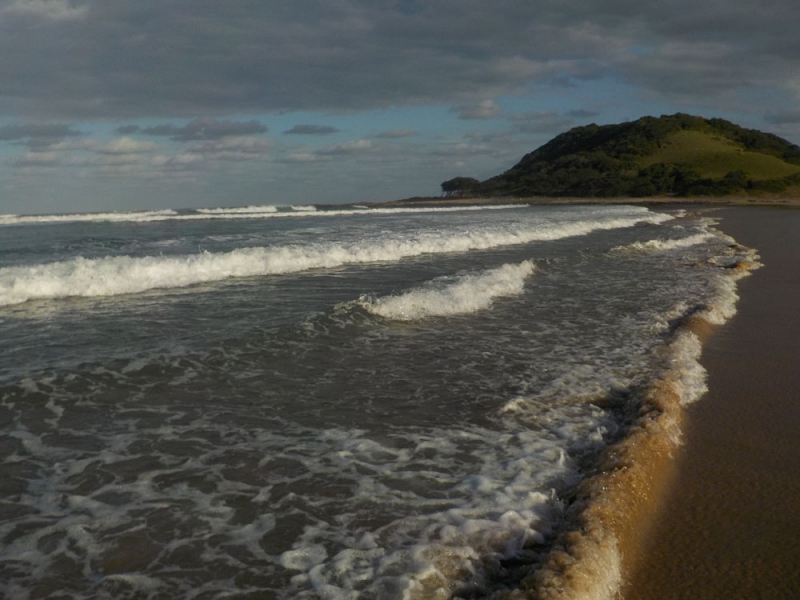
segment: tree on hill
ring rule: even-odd
[[[471,195],[480,187],[480,181],[476,179],[467,177],[458,177],[445,181],[441,185],[443,196],[448,197],[462,197]]]

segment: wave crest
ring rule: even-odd
[[[701,244],[713,238],[718,237],[713,233],[708,232],[689,236],[684,238],[676,239],[656,239],[643,242],[635,242],[626,246],[619,246],[612,249],[612,252],[645,253],[650,252],[666,251],[685,248]]]
[[[473,251],[538,241],[549,241],[586,234],[597,230],[629,227],[641,222],[659,222],[672,218],[655,212],[638,215],[601,220],[586,220],[557,224],[542,224],[518,228],[452,232],[446,235],[426,233],[412,238],[376,239],[347,244],[339,243],[243,248],[224,253],[203,253],[189,256],[107,257],[94,259],[78,258],[66,261],[29,266],[0,268],[0,306],[20,303],[35,299],[63,298],[73,296],[94,297],[136,293],[154,289],[176,288],[240,277],[275,275],[374,262],[390,262],[423,255]]]
[[[436,316],[448,316],[472,313],[490,307],[495,298],[518,295],[523,292],[525,280],[537,270],[532,260],[528,260],[518,264],[506,264],[498,268],[459,277],[453,282],[443,286],[422,288],[415,289],[399,295],[384,297],[373,300],[363,297],[359,303],[370,312],[388,319],[409,321]]]
[[[196,209],[198,213],[209,215],[244,214],[245,215],[268,213],[274,213],[278,210],[276,206],[268,205],[262,206],[252,206],[228,208],[200,208]]]

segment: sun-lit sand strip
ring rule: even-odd
[[[719,210],[722,219],[719,228],[744,244],[758,248],[765,267],[740,283],[738,313],[729,323],[711,333],[701,361],[708,371],[709,394],[687,410],[686,441],[679,463],[677,479],[649,538],[649,544],[630,576],[622,597],[639,600],[746,598],[775,599],[800,598],[800,453],[800,237],[800,211],[759,208]]]

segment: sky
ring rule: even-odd
[[[484,179],[500,173],[556,135],[578,125],[613,123],[679,112],[726,119],[800,143],[800,3],[796,0],[443,0],[0,0],[0,214],[23,214],[377,201],[439,194],[441,182],[459,175]]]

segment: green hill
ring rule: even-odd
[[[671,195],[679,196],[778,193],[795,193],[800,191],[800,148],[777,136],[741,127],[721,119],[709,119],[681,114],[658,117],[645,117],[633,122],[604,126],[592,125],[577,127],[557,137],[526,156],[505,173],[482,182],[464,177],[444,182],[442,188],[446,195],[605,197]]]

